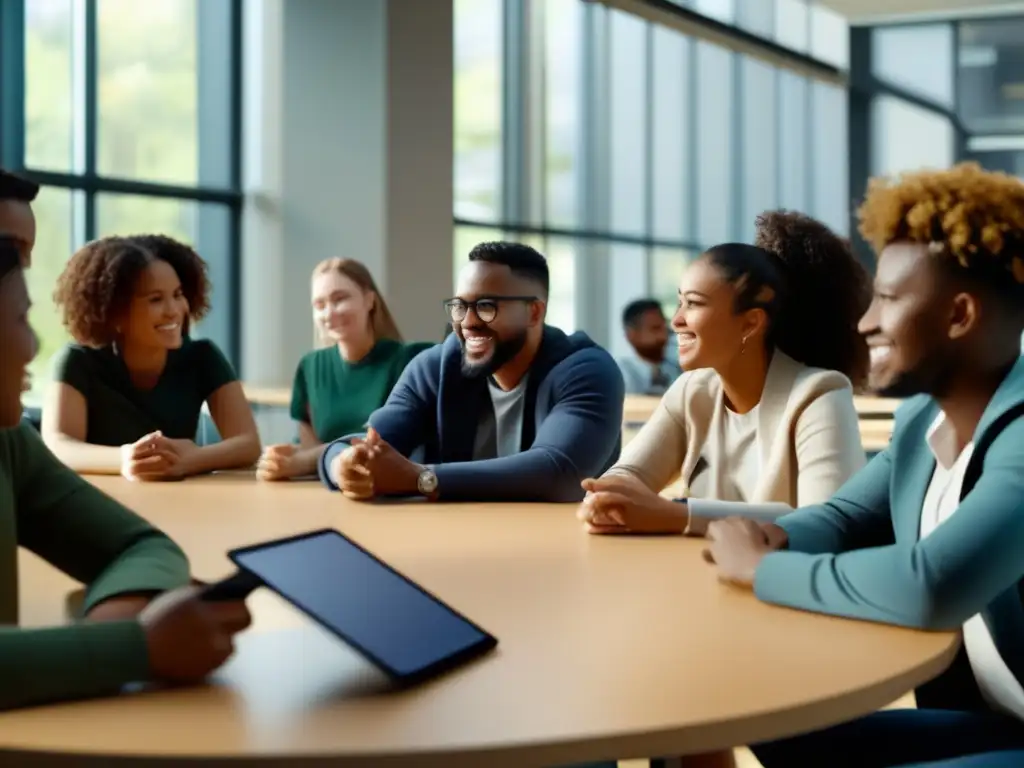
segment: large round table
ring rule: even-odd
[[[224,475],[171,484],[134,484],[112,477],[94,482],[165,530],[185,548],[198,578],[213,579],[232,572],[224,552],[233,547],[322,527],[339,528],[492,632],[501,642],[494,653],[431,682],[403,692],[390,691],[379,674],[340,642],[265,589],[250,596],[254,626],[238,638],[236,656],[204,688],[146,691],[111,699],[36,708],[0,714],[0,763],[110,766],[118,757],[133,766],[178,764],[400,766],[526,766],[700,752],[808,730],[874,711],[943,670],[958,649],[957,634],[919,632],[806,614],[761,604],[748,592],[722,585],[700,556],[701,541],[678,538],[609,538],[585,535],[570,505],[353,503],[312,483],[260,484],[247,475]],[[21,559],[23,624],[60,623],[72,581],[26,553]]]

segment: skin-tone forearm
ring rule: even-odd
[[[295,469],[295,477],[300,477],[317,474],[319,461],[325,446],[322,444],[318,444],[311,446],[302,446],[295,454],[293,458],[293,465]]]
[[[57,458],[68,467],[81,474],[116,475],[121,473],[122,461],[120,447],[94,445],[62,435],[49,435],[46,440],[47,445]]]
[[[259,459],[261,449],[258,434],[234,436],[211,445],[199,447],[189,461],[187,474],[192,475],[203,474],[219,470],[249,468]]]

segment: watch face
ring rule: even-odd
[[[436,474],[428,469],[419,475],[418,484],[420,492],[427,494],[431,493],[436,489],[437,483]]]

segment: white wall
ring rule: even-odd
[[[452,1],[446,0],[247,0],[245,40],[245,187],[247,202],[242,254],[242,379],[265,386],[289,386],[298,360],[311,346],[313,335],[309,299],[309,273],[318,261],[335,255],[359,259],[369,267],[407,337],[440,340],[444,325],[439,303],[451,290],[452,218]]]

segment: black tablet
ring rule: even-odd
[[[241,569],[237,575],[207,589],[206,599],[238,599],[263,583],[346,642],[383,671],[397,684],[408,685],[425,680],[490,651],[497,645],[498,639],[335,529],[325,529],[230,551],[227,556]]]

